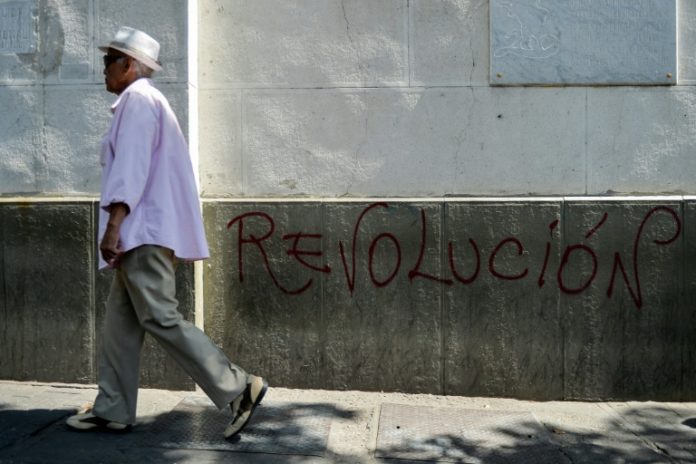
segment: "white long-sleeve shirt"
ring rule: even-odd
[[[176,257],[187,261],[205,259],[209,256],[192,164],[186,142],[175,115],[165,97],[153,85],[150,79],[140,78],[125,89],[111,108],[113,119],[109,130],[102,140],[101,161],[103,167],[99,222],[99,241],[104,235],[109,217],[107,209],[112,203],[125,203],[130,211],[122,223],[120,230],[121,248],[126,252],[142,245],[159,245],[173,250]],[[99,256],[99,267],[103,269],[108,264]]]

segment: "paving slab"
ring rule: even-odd
[[[649,403],[609,403],[602,405],[618,415],[625,428],[629,430],[655,450],[666,454],[684,462],[696,462],[696,408],[677,404],[673,405],[661,403],[647,402]]]
[[[442,408],[430,408],[393,404],[383,404],[381,410],[376,457],[445,462],[490,463],[514,462],[519,463],[566,463],[570,462],[548,438],[548,433],[530,412],[522,411],[485,410]]]

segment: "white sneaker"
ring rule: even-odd
[[[102,431],[118,433],[122,433],[129,432],[132,427],[130,424],[124,424],[101,418],[93,414],[91,409],[85,412],[77,414],[70,417],[66,420],[66,424],[71,430],[80,431]]]

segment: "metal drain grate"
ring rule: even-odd
[[[148,425],[148,431],[141,439],[139,446],[186,449],[216,450],[241,452],[314,456],[324,456],[331,422],[330,412],[321,405],[289,403],[285,402],[263,402],[255,412],[252,420],[241,434],[229,441],[225,440],[222,434],[231,418],[230,410],[218,411],[206,397],[188,397],[183,400],[169,413],[158,416],[152,424]]]

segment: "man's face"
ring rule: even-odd
[[[104,63],[104,70],[106,90],[111,93],[120,94],[130,83],[129,69],[131,68],[128,57],[124,54],[114,49],[109,49],[108,53],[103,57]]]

